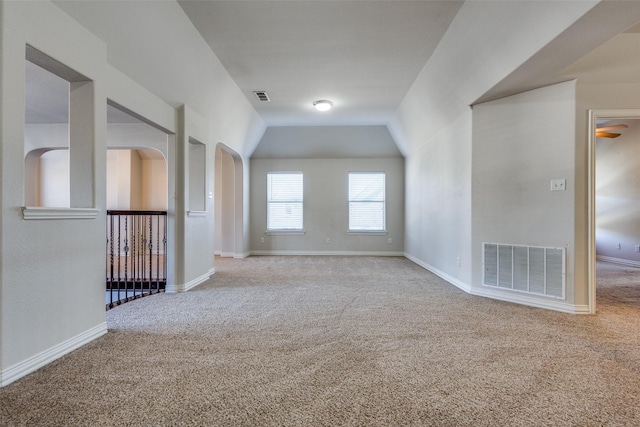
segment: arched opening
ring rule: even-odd
[[[217,143],[215,154],[215,195],[214,204],[215,208],[214,217],[214,233],[215,239],[214,253],[222,257],[234,257],[239,258],[244,256],[243,241],[243,166],[241,157],[234,151],[222,143]]]
[[[25,157],[25,170],[28,171],[25,175],[25,205],[32,207],[45,207],[66,208],[70,207],[70,182],[69,159],[69,150],[66,148],[40,148],[28,152]]]

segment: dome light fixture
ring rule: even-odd
[[[325,100],[318,100],[313,103],[314,106],[317,110],[322,112],[327,111],[332,108],[333,104],[331,101]]]

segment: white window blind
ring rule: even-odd
[[[385,173],[349,173],[349,231],[386,231],[385,218]]]
[[[303,231],[303,174],[300,172],[278,172],[267,174],[267,231]]]

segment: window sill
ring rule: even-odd
[[[347,231],[347,234],[352,235],[386,235],[389,233],[386,231],[373,231],[360,230],[356,231]]]
[[[24,220],[48,220],[71,219],[96,219],[100,210],[92,208],[65,208],[43,207],[23,207],[22,210]]]
[[[273,231],[265,231],[264,235],[303,235],[307,232],[303,230],[294,230],[290,231],[284,230],[275,230]]]

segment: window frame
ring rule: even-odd
[[[301,171],[271,171],[266,173],[266,213],[265,217],[266,221],[266,234],[304,234],[304,173]],[[271,196],[270,187],[270,177],[276,175],[299,175],[301,180],[300,185],[301,185],[300,200],[270,200]],[[287,203],[300,204],[300,227],[298,228],[287,227],[279,228],[270,228],[271,223],[270,218],[270,204],[284,204]]]
[[[347,203],[348,217],[347,219],[348,225],[347,229],[349,234],[387,234],[387,215],[386,192],[386,172],[382,171],[348,171],[347,190]],[[382,227],[375,229],[355,228],[351,228],[352,210],[351,212],[352,203],[382,203]],[[382,175],[382,200],[362,200],[352,199],[351,192],[351,175]]]

